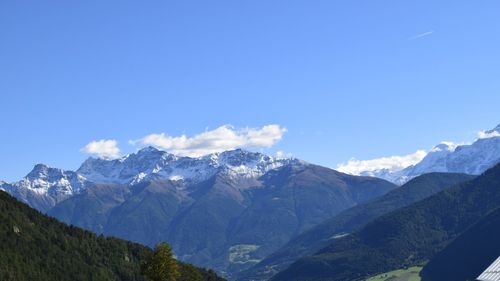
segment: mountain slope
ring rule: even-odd
[[[87,229],[93,230],[96,233],[103,233],[111,211],[124,202],[131,192],[130,188],[126,185],[115,184],[111,183],[103,184],[94,184],[92,183],[84,190],[81,193],[59,203],[49,210],[48,214],[55,217],[64,222],[69,222],[79,226],[83,226]],[[80,199],[75,201],[73,197]]]
[[[434,173],[430,173],[418,177],[410,181],[401,187],[367,203],[358,205],[342,212],[336,216],[306,231],[290,241],[283,247],[243,274],[239,275],[241,280],[262,279],[270,278],[272,274],[284,269],[291,263],[302,257],[313,254],[334,241],[338,238],[357,229],[378,217],[389,212],[409,205],[423,199],[460,182],[472,179],[473,176],[462,174]]]
[[[286,270],[275,276],[274,280],[354,280],[378,273],[387,272],[391,270],[424,263],[485,215],[500,206],[500,164],[477,178],[446,190],[403,209],[392,212],[373,221],[357,232],[340,239],[336,243],[321,250],[313,256],[299,260],[293,264]]]
[[[423,281],[455,280],[459,281],[474,280],[480,274],[495,260],[500,256],[500,207],[487,215],[455,240],[442,251],[435,256],[424,268],[421,274]]]

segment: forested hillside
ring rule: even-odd
[[[500,208],[497,208],[456,239],[442,251],[435,256],[424,268],[421,274],[424,281],[459,280],[457,281],[473,280],[491,264],[500,254]]]
[[[54,219],[44,215],[22,203],[1,190],[0,192],[0,280],[4,281],[59,280],[63,281],[96,280],[120,280],[124,281],[145,280],[141,273],[141,264],[151,253],[151,249],[141,245],[114,238],[99,236],[87,231],[61,223]],[[224,280],[217,277],[213,272],[194,268],[185,264],[179,264],[180,273],[190,274],[194,270],[199,271],[200,280]],[[181,275],[178,280],[188,280]]]

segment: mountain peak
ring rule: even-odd
[[[3,189],[14,195],[23,201],[27,202],[28,198],[32,198],[34,201],[36,206],[41,210],[46,211],[57,203],[71,196],[80,192],[86,188],[86,179],[72,171],[65,171],[61,169],[50,167],[44,164],[36,164],[34,167],[24,178],[17,182],[0,184]]]
[[[453,143],[449,142],[441,142],[441,143],[437,145],[432,148],[431,152],[443,151],[447,151],[451,152],[455,150],[457,147],[457,145]]]
[[[49,166],[43,163],[38,163],[33,167],[38,168],[36,167],[41,168],[50,168]]]
[[[245,165],[249,165],[251,166],[256,165],[259,163],[268,163],[275,162],[275,159],[271,157],[261,153],[248,151],[241,149],[233,149],[235,150],[230,150],[210,155],[211,159],[217,158],[217,162],[221,165],[238,166]]]
[[[236,149],[223,151],[215,154],[217,154],[221,156],[236,157],[250,156],[254,156],[263,155],[263,154],[257,152],[253,152],[239,148]]]
[[[147,146],[143,148],[141,148],[141,149],[136,152],[138,153],[151,153],[164,152],[152,146]]]
[[[487,133],[491,133],[496,132],[500,133],[500,125],[499,123],[496,127],[488,131],[487,132]]]
[[[35,165],[31,172],[25,177],[31,180],[39,178],[46,178],[50,176],[62,175],[63,174],[62,170],[56,168],[52,168],[44,164],[40,163]]]
[[[33,171],[45,171],[49,169],[51,168],[47,165],[42,163],[39,163],[34,166]]]

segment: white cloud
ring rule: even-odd
[[[151,145],[156,147],[178,155],[196,157],[212,153],[239,148],[266,148],[270,147],[281,140],[287,129],[275,124],[271,124],[258,128],[247,128],[237,129],[229,125],[222,126],[210,131],[206,131],[202,133],[189,137],[185,135],[175,136],[170,136],[164,133],[148,135],[141,139],[134,141],[130,141],[130,144]]]
[[[500,137],[500,132],[493,130],[489,130],[491,131],[480,131],[478,134],[478,138],[481,139],[496,137]]]
[[[383,169],[387,169],[390,171],[397,171],[420,162],[427,154],[424,150],[419,150],[414,153],[403,156],[391,156],[368,160],[362,160],[352,159],[345,163],[339,164],[335,170],[342,172],[355,175],[359,175],[363,172],[367,172],[372,171]]]
[[[117,141],[115,140],[107,140],[101,139],[103,140],[93,141],[89,143],[84,147],[80,150],[81,152],[95,155],[101,158],[108,159],[114,159],[120,157],[120,150],[117,145],[118,145]]]
[[[425,33],[418,34],[407,39],[410,40],[414,40],[422,38],[433,34],[434,32],[432,29],[431,31],[423,32]]]

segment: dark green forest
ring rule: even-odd
[[[54,280],[60,281],[99,280],[148,281],[141,273],[141,266],[152,254],[152,250],[142,245],[110,237],[99,236],[76,227],[66,225],[31,208],[0,190],[0,281],[11,281]],[[196,268],[188,264],[178,263],[180,274],[178,280],[192,280],[191,276],[196,276],[195,280],[218,281],[223,279],[217,276],[214,272]]]

